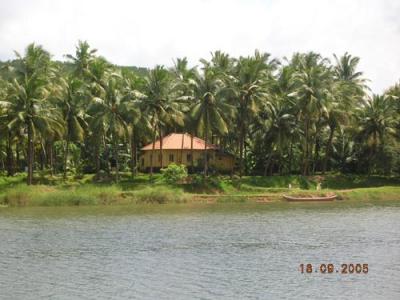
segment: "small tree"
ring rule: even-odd
[[[185,165],[179,165],[172,163],[166,168],[161,169],[161,171],[163,178],[167,183],[171,184],[175,184],[184,179],[188,176],[188,174],[187,169]]]

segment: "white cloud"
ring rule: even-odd
[[[172,65],[172,58],[186,56],[195,64],[201,56],[208,58],[210,51],[220,49],[235,56],[251,54],[256,48],[271,53],[274,57],[290,56],[293,52],[313,50],[329,57],[334,53],[341,54],[347,51],[361,57],[360,67],[371,81],[371,87],[375,92],[379,92],[400,79],[400,22],[398,18],[400,3],[396,0],[340,0],[336,1],[320,0],[274,0],[270,1],[254,0],[167,0],[128,1],[78,0],[61,1],[43,0],[0,0],[0,59],[9,59],[13,57],[13,50],[22,51],[27,44],[33,41],[42,45],[58,59],[62,59],[64,54],[73,52],[78,39],[86,40],[102,54],[114,63],[123,65],[152,66],[159,64]]]

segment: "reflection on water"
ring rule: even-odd
[[[196,211],[181,213],[86,213],[78,208],[1,210],[0,215],[0,299],[9,299],[228,299],[318,299],[322,298],[343,299],[400,299],[400,207],[378,207],[335,209],[313,209],[267,210],[239,209],[223,211]],[[369,273],[348,275],[332,274],[300,274],[299,263],[369,263]]]

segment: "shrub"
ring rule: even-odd
[[[24,192],[16,191],[15,192],[11,192],[5,195],[1,202],[1,204],[3,204],[13,206],[25,206],[27,205],[29,201],[29,197],[28,193]]]
[[[233,175],[231,178],[232,185],[236,188],[240,189],[241,187],[241,178],[237,175]]]
[[[149,187],[142,190],[133,193],[133,197],[136,201],[136,203],[156,203],[160,204],[171,203],[183,203],[187,202],[186,196],[180,191],[172,190],[168,188],[162,187],[157,188]]]
[[[190,180],[191,184],[191,188],[199,192],[213,192],[223,190],[221,180],[216,176],[205,177],[201,175],[193,175]]]
[[[191,185],[194,187],[202,187],[200,188],[204,187],[204,176],[195,174],[191,176]]]
[[[76,192],[58,191],[51,193],[42,197],[38,197],[36,200],[36,205],[43,206],[69,206],[90,205],[94,205],[98,203],[96,198],[92,195],[88,195],[80,194]]]
[[[299,178],[298,179],[300,188],[303,189],[308,190],[310,188],[310,184],[307,178],[308,177],[303,176],[299,176]]]
[[[165,181],[170,184],[175,184],[180,182],[188,176],[188,174],[187,169],[185,165],[179,165],[172,163],[167,168],[161,169],[162,176]]]

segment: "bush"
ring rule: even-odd
[[[193,175],[190,180],[192,189],[196,190],[199,192],[212,192],[218,190],[223,190],[221,180],[216,176],[205,177],[201,175]]]
[[[136,201],[136,203],[156,203],[160,204],[171,203],[183,203],[187,202],[187,197],[180,191],[164,187],[148,187],[144,189],[136,192],[131,195]]]
[[[165,181],[170,184],[174,184],[182,182],[182,180],[186,178],[188,175],[187,169],[185,165],[179,165],[172,163],[167,168],[161,169],[162,176]]]
[[[307,178],[308,177],[303,176],[299,176],[299,178],[298,179],[300,188],[303,189],[308,190],[310,187],[310,183]]]
[[[205,183],[204,180],[204,176],[195,174],[191,176],[191,180],[190,181],[192,186],[195,187],[199,187],[203,188]]]
[[[241,178],[237,175],[233,175],[231,178],[232,185],[236,188],[239,189],[241,188]]]
[[[0,202],[2,204],[8,205],[11,206],[25,206],[28,204],[29,200],[29,196],[26,192],[22,192],[16,191],[15,192],[11,192],[5,195],[3,199]]]

